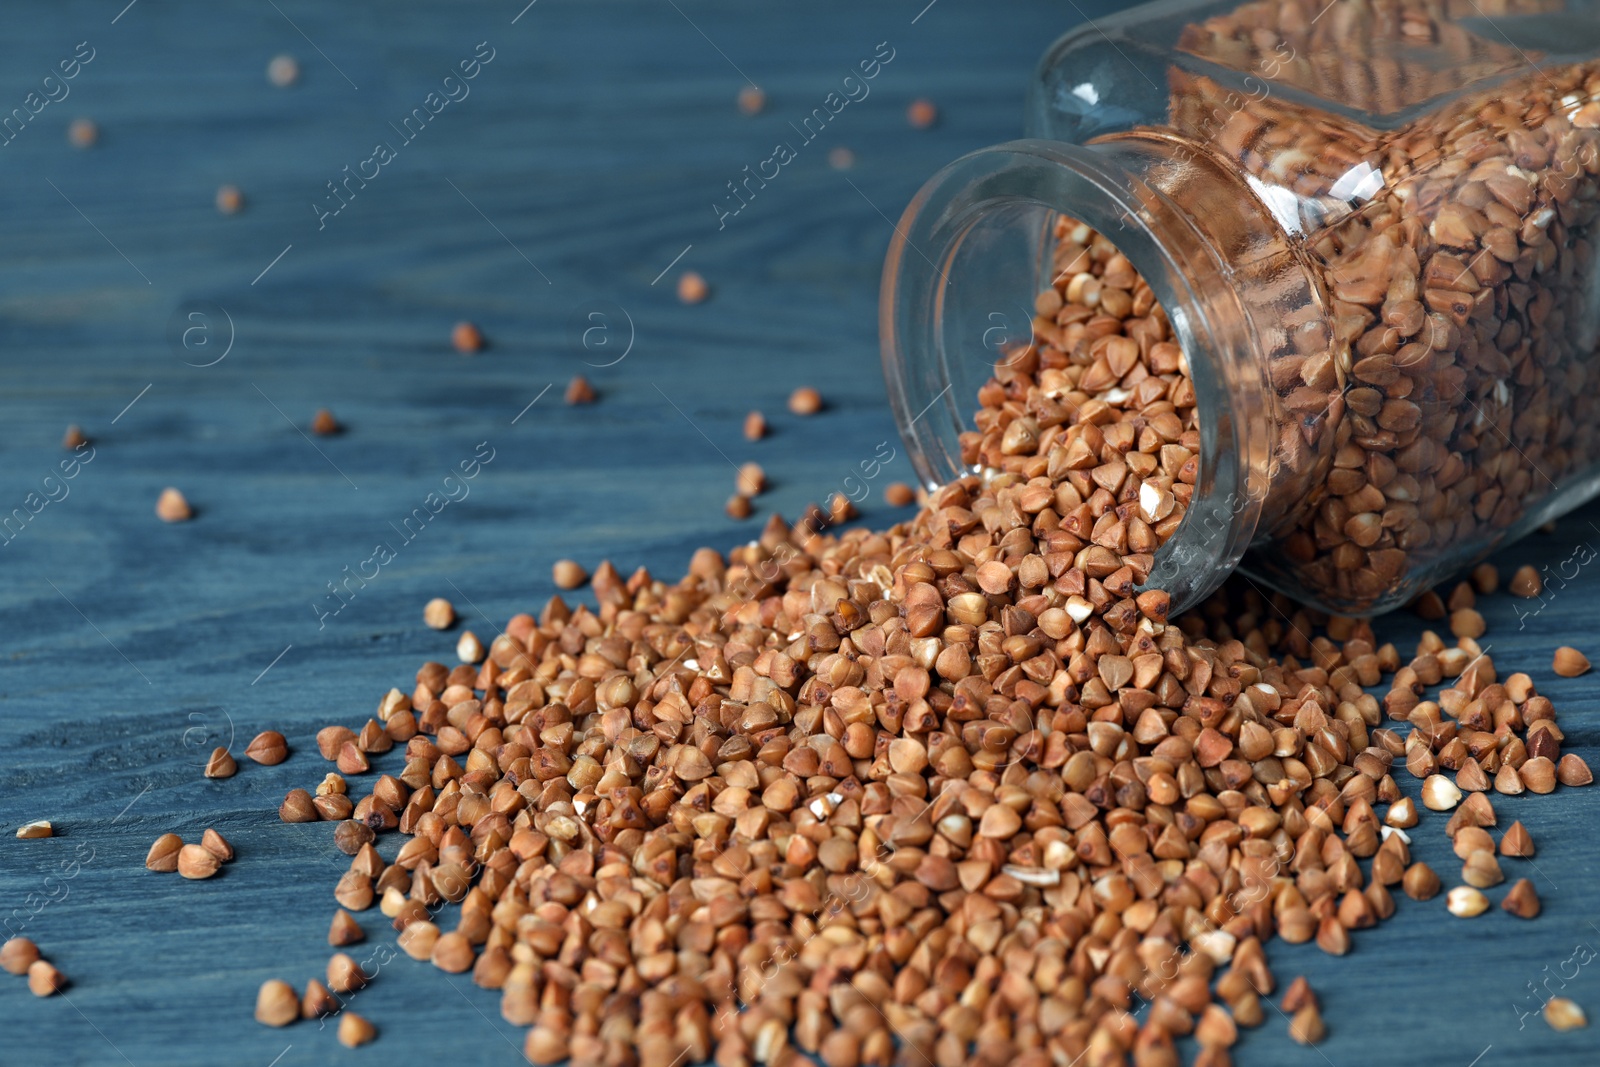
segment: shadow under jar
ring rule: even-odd
[[[988,470],[969,416],[973,397],[1009,363],[1061,339],[1066,322],[1054,313],[1073,278],[1061,250],[1073,219],[1111,240],[1152,290],[1184,355],[1200,429],[1189,509],[1157,551],[1147,584],[1170,592],[1175,612],[1198,602],[1238,565],[1261,582],[1336,614],[1374,614],[1400,605],[1453,572],[1600,492],[1600,274],[1594,249],[1600,209],[1600,0],[1267,0],[1250,4],[1170,3],[1140,7],[1066,35],[1045,54],[1031,91],[1029,138],[966,155],[933,177],[907,208],[885,264],[880,330],[891,401],[920,477],[930,486]],[[1132,478],[1116,494],[1117,506],[1138,508],[1138,486]]]

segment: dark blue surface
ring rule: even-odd
[[[0,113],[22,102],[84,40],[95,50],[63,101],[49,105],[0,151],[1,515],[48,491],[67,423],[84,425],[95,457],[0,549],[1,915],[37,942],[74,982],[66,997],[40,1001],[0,974],[0,1064],[308,1064],[402,1055],[407,1062],[519,1063],[523,1032],[499,1019],[497,994],[399,957],[354,1002],[381,1029],[378,1043],[352,1054],[310,1023],[271,1031],[250,1020],[258,983],[320,975],[340,856],[327,825],[285,826],[274,811],[285,790],[321,778],[310,735],[331,720],[357,725],[425,659],[450,660],[455,638],[421,626],[422,603],[443,594],[484,637],[551,594],[549,563],[564,556],[677,576],[697,545],[731,546],[758,529],[723,517],[736,462],[759,460],[773,484],[759,515],[820,501],[894,435],[876,359],[876,281],[892,223],[922,180],[958,154],[1019,133],[1026,78],[1049,40],[1084,17],[1074,3],[792,4],[537,1],[515,21],[522,4],[103,3],[36,5],[9,14],[0,41]],[[1522,817],[1541,849],[1535,862],[1507,861],[1508,874],[1534,877],[1546,915],[1526,924],[1496,911],[1468,923],[1412,901],[1338,961],[1309,946],[1271,948],[1278,975],[1308,974],[1321,994],[1331,1034],[1319,1050],[1292,1046],[1278,1016],[1236,1049],[1239,1064],[1574,1064],[1600,1060],[1594,1031],[1558,1036],[1516,1006],[1582,942],[1597,947],[1595,789],[1496,801],[1503,823]],[[1548,650],[1559,640],[1600,654],[1591,607],[1597,578],[1586,570],[1520,632],[1509,598],[1485,603],[1496,663],[1529,671],[1557,702],[1570,747],[1595,761],[1594,678],[1553,679]],[[895,51],[864,101],[851,104],[722,230],[712,205],[883,41]],[[463,100],[448,105],[322,229],[311,207],[346,165],[356,168],[480,41],[494,51]],[[210,824],[232,839],[240,858],[209,883],[144,872],[145,849],[166,830],[194,839]],[[199,774],[209,747],[272,727],[287,733],[296,755],[213,783]],[[483,442],[494,458],[408,545],[392,529]],[[1581,518],[1512,551],[1507,560],[1559,561],[1595,530]],[[382,540],[399,550],[336,616],[325,587],[359,568]],[[1426,816],[1413,851],[1454,882],[1441,816]],[[164,485],[180,486],[199,513],[191,524],[165,526],[151,512]],[[482,323],[492,347],[471,359],[449,349],[450,325],[465,317]],[[829,408],[810,421],[788,415],[783,398],[799,384],[819,387]],[[704,306],[680,306],[672,286],[681,269],[701,271],[714,291]],[[324,405],[349,431],[312,444],[297,431]],[[274,89],[263,70],[279,51],[299,57],[300,84]],[[874,486],[866,521],[891,522],[880,487],[911,472],[901,454]],[[1564,991],[1600,1013],[1600,966],[1589,965]],[[581,370],[602,395],[589,409],[562,405],[564,383]],[[746,74],[768,92],[768,111],[749,119],[733,106]],[[937,129],[910,130],[904,108],[920,95],[941,107]],[[71,149],[64,129],[79,114],[100,123],[98,147]],[[243,188],[248,210],[220,217],[212,197],[224,181]],[[35,817],[55,820],[55,840],[14,841],[11,828]],[[750,445],[739,428],[749,408],[766,411],[773,436]],[[174,318],[206,329],[213,348],[173,346]],[[1420,626],[1408,616],[1380,627],[1408,655]],[[393,944],[375,910],[361,917],[374,946]],[[832,147],[854,150],[854,169],[829,168]],[[224,310],[184,321],[193,300]]]

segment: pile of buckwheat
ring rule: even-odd
[[[489,645],[461,639],[469,664],[424,663],[410,693],[391,689],[366,725],[322,729],[317,746],[339,771],[285,799],[285,820],[337,820],[335,843],[354,859],[333,893],[343,909],[382,911],[407,954],[501,991],[504,1018],[529,1029],[524,1051],[534,1063],[639,1067],[800,1063],[808,1052],[830,1067],[870,1064],[1175,1064],[1174,1038],[1195,1034],[1203,1067],[1227,1065],[1238,1028],[1261,1025],[1276,985],[1264,947],[1275,937],[1344,954],[1358,932],[1395,912],[1394,886],[1420,901],[1439,893],[1441,877],[1409,857],[1406,833],[1422,816],[1391,775],[1397,760],[1420,779],[1423,807],[1445,811],[1465,868],[1446,906],[1462,917],[1483,911],[1500,873],[1490,795],[1590,782],[1526,673],[1501,678],[1475,641],[1483,628],[1468,583],[1449,594],[1453,643],[1430,631],[1409,660],[1364,622],[1321,616],[1231,585],[1201,609],[1170,623],[1166,593],[1136,590],[1191,497],[1197,431],[1193,391],[1161,310],[1126,260],[1101,236],[1063,219],[1058,259],[1075,268],[1038,305],[1056,327],[987,383],[967,449],[997,473],[938,489],[912,522],[881,532],[769,521],[759,539],[727,555],[701,548],[675,584],[601,563],[591,579],[596,609],[552,599],[537,616],[517,615]],[[307,1018],[342,1011],[333,989],[359,990],[361,966],[342,953],[301,1002]],[[1300,979],[1278,1005],[1297,1041],[1318,1042],[1325,1032],[1314,992]],[[1539,902],[1525,879],[1502,896],[1505,911],[1531,918]],[[264,1021],[292,1021],[281,982],[264,992]],[[1504,857],[1531,856],[1533,841],[1519,822],[1498,845]],[[345,945],[362,933],[342,912],[329,942]],[[1363,691],[1389,677],[1383,701]]]

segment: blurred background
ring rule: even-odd
[[[348,861],[330,847],[331,826],[279,823],[282,793],[320,773],[311,735],[330,721],[358,724],[425,659],[451,661],[456,638],[422,626],[422,604],[442,595],[487,643],[513,613],[544,604],[557,558],[678,577],[696,546],[725,549],[757,535],[761,521],[860,486],[862,461],[882,463],[858,509],[877,527],[910,515],[883,502],[884,487],[912,476],[887,406],[877,358],[877,277],[896,218],[924,179],[962,153],[1018,135],[1035,60],[1061,32],[1125,5],[1106,0],[737,3],[711,0],[512,0],[334,5],[290,1],[72,0],[10,12],[0,42],[0,511],[0,824],[0,925],[34,939],[74,984],[46,1001],[0,975],[1,1064],[310,1064],[379,1057],[520,1063],[523,1031],[499,1018],[498,994],[394,954],[360,999],[381,1037],[353,1053],[312,1024],[270,1031],[250,1019],[255,990],[269,976],[300,982],[323,969],[332,885]],[[1600,932],[1583,917],[1596,867],[1591,790],[1573,793],[1537,827],[1546,914],[1535,933],[1473,941],[1406,907],[1346,961],[1274,945],[1279,976],[1308,973],[1321,994],[1331,1037],[1318,1049],[1298,1048],[1274,1022],[1238,1049],[1239,1063],[1569,1063],[1584,1035],[1554,1035],[1527,1011],[1536,986]],[[209,825],[232,840],[240,858],[207,883],[145,876],[143,854],[161,832],[195,838]],[[1483,607],[1503,670],[1547,664],[1553,637],[1575,624],[1553,608],[1522,628],[1504,597]],[[200,776],[208,753],[278,728],[302,758],[217,781]],[[759,462],[770,484],[742,523],[723,513],[740,463]],[[798,127],[870,59],[879,70],[810,140]],[[1594,694],[1593,676],[1540,685],[1567,711]],[[155,502],[169,485],[193,508],[190,522],[160,522]],[[1591,508],[1562,525],[1559,555],[1594,533]],[[70,479],[59,466],[69,424],[90,441]],[[801,385],[820,392],[823,411],[802,419],[784,405]],[[744,185],[782,142],[794,149],[775,179]],[[451,342],[458,322],[475,323],[486,346],[465,356]],[[1600,993],[1595,972],[1567,968],[1568,996]],[[17,842],[12,827],[50,818],[55,838]],[[771,433],[753,443],[741,431],[748,411],[763,411]],[[1405,616],[1385,632],[1407,651],[1421,624]],[[1506,552],[1502,566],[1549,557],[1548,542]],[[1415,854],[1447,870],[1447,845],[1432,840]],[[591,383],[594,403],[565,402],[577,375]],[[313,414],[326,407],[343,432],[313,433]],[[448,504],[405,526],[432,493]],[[1567,743],[1594,739],[1574,715]],[[368,949],[393,943],[371,922]]]

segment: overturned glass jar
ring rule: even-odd
[[[992,473],[981,429],[967,422],[971,399],[1007,365],[1050,351],[1074,379],[1038,432],[1067,438],[1083,404],[1137,384],[1105,372],[1082,336],[1084,289],[1070,235],[1077,223],[1109,239],[1149,286],[1183,355],[1200,427],[1181,520],[1156,552],[1147,584],[1170,592],[1174,611],[1195,604],[1236,567],[1301,601],[1342,615],[1379,613],[1600,492],[1600,274],[1594,250],[1600,206],[1600,0],[1402,0],[1268,0],[1242,4],[1149,4],[1066,35],[1046,53],[1032,88],[1027,139],[979,151],[950,164],[923,188],[906,211],[886,261],[881,312],[883,356],[893,408],[920,477],[931,487],[968,473]],[[1139,515],[1141,479],[1129,476],[1110,496],[1116,506]]]

